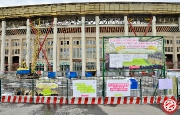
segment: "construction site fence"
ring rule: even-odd
[[[100,97],[104,98],[107,97],[107,90],[106,86],[107,84],[107,80],[123,80],[127,79],[127,77],[121,76],[114,77],[110,76],[102,77],[84,77],[72,78],[70,79],[66,77],[57,77],[54,79],[49,79],[46,77],[42,77],[39,79],[17,79],[15,73],[13,72],[8,72],[10,73],[3,74],[1,75],[0,84],[1,93],[0,94],[1,98],[4,96],[33,96],[31,97],[40,96],[44,96],[46,97],[51,96],[65,97],[70,98],[74,97],[73,94],[73,81],[76,80],[86,80],[84,81],[95,80],[96,82],[96,97]],[[128,79],[133,79],[137,82],[137,87],[130,89],[130,96],[127,97],[138,97],[143,100],[143,97],[160,96],[164,97],[165,96],[173,96],[179,99],[179,92],[180,92],[179,88],[180,80],[178,76],[179,75],[168,74],[167,77],[172,80],[172,84],[173,88],[171,89],[166,90],[162,90],[158,88],[158,81],[159,79],[163,79],[162,77],[154,76],[142,76],[128,77]]]

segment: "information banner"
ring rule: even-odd
[[[107,93],[106,91],[107,95],[105,96],[110,97],[119,97],[126,96],[130,96],[130,80],[107,80],[107,87],[106,85],[107,89]]]
[[[36,92],[37,94],[35,95],[44,96],[58,96],[59,95],[58,90],[58,81],[55,79],[38,79],[40,80],[36,80]]]
[[[163,37],[152,36],[148,37],[147,36],[143,37],[104,37],[104,54],[106,62],[106,70],[116,68],[128,68],[132,66],[138,66],[142,69],[151,69],[149,68],[158,69],[162,69],[164,64],[163,62],[165,55],[164,57],[163,44]]]
[[[73,97],[96,97],[97,92],[96,85],[96,80],[73,80]]]

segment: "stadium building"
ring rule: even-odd
[[[0,20],[1,50],[0,52],[1,58],[0,62],[1,66],[1,71],[15,71],[20,64],[22,59],[26,60],[28,67],[33,63],[36,63],[36,70],[49,71],[50,69],[49,63],[53,69],[54,72],[60,72],[61,76],[64,76],[67,69],[71,71],[78,71],[82,72],[82,76],[84,76],[86,71],[94,71],[97,77],[101,75],[102,67],[102,40],[103,36],[164,36],[165,40],[165,49],[167,69],[175,69],[180,68],[180,3],[149,3],[127,2],[122,2],[110,3],[104,2],[106,3],[77,3],[55,4],[29,5],[25,6],[3,7],[0,8]],[[34,57],[35,47],[42,48],[34,42],[38,39],[44,44],[36,62],[33,61]]]

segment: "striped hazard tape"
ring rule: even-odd
[[[64,97],[55,97],[49,96],[51,97],[45,96],[33,96],[35,97],[29,96],[2,96],[1,101],[3,103],[28,103],[45,104],[93,104],[128,104],[159,104],[164,102],[164,100],[166,100],[170,98],[175,100],[177,99],[173,96],[170,97],[166,96],[165,97],[159,96],[142,97],[142,99],[139,97],[104,97],[106,98],[100,97],[68,97],[70,98]],[[179,100],[178,102],[180,102]]]

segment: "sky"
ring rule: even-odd
[[[69,3],[84,2],[180,2],[180,0],[0,0],[0,7],[16,6],[27,5],[43,4],[47,4],[60,3]]]

